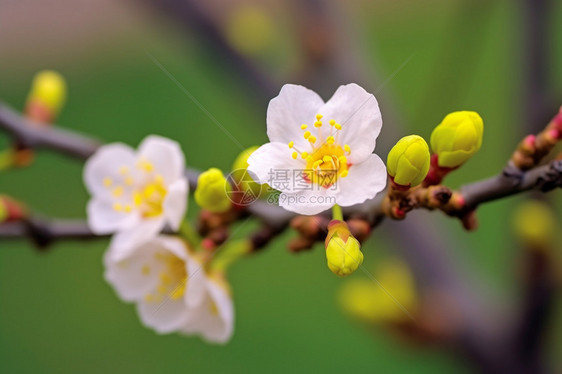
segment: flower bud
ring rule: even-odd
[[[351,235],[345,222],[334,220],[328,225],[328,234],[325,242],[327,262],[328,266],[333,273],[341,277],[347,276],[355,271],[362,263],[364,257],[360,249],[360,243]]]
[[[549,206],[542,202],[536,201],[528,201],[523,203],[517,208],[513,217],[513,226],[516,236],[526,245],[541,248],[546,248],[553,244],[557,227],[556,218]]]
[[[67,91],[65,79],[58,72],[46,70],[40,72],[35,75],[27,100],[27,111],[35,112],[42,111],[47,113],[45,120],[53,119],[58,115],[64,104],[66,99],[66,91]],[[32,117],[37,117],[32,113],[31,113]],[[45,115],[40,115],[39,117],[45,117]]]
[[[438,166],[453,168],[462,164],[475,154],[479,150],[481,146],[483,134],[483,121],[477,112],[469,111],[459,111],[448,114],[438,126],[433,130],[430,141],[433,152],[438,155]]]
[[[216,168],[211,168],[200,175],[198,179],[198,184],[194,196],[198,205],[207,210],[214,213],[221,213],[230,209],[231,205],[231,201],[228,195],[231,191],[230,183],[228,182],[222,172]]]
[[[430,157],[428,145],[423,138],[417,135],[410,135],[399,140],[389,153],[387,159],[387,167],[388,173],[396,184],[403,186],[408,186],[413,187],[421,183],[427,175],[430,164]]]
[[[255,146],[246,149],[239,154],[233,163],[231,177],[235,184],[241,191],[246,192],[250,192],[254,196],[259,197],[262,192],[266,191],[270,187],[266,184],[261,185],[254,181],[247,171],[249,165],[247,161],[253,152],[255,152],[260,146]]]
[[[370,279],[353,279],[346,282],[339,291],[339,302],[345,312],[356,318],[372,323],[398,323],[410,320],[409,313],[416,313],[418,298],[416,292],[414,278],[406,264],[397,259],[383,259],[375,272],[380,283],[384,285],[384,289],[375,285]]]

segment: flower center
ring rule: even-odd
[[[163,271],[159,275],[159,282],[156,289],[156,292],[147,294],[145,297],[145,302],[162,302],[165,297],[168,297],[172,300],[178,300],[184,295],[188,280],[185,261],[169,253],[155,253],[156,260],[163,262],[165,266]],[[146,266],[141,269],[143,274],[148,276],[150,273],[150,268]]]
[[[122,177],[122,184],[115,184],[111,178],[106,177],[103,182],[106,187],[111,190],[111,194],[115,199],[113,209],[118,212],[130,213],[134,210],[139,211],[144,218],[152,218],[161,215],[163,211],[163,202],[167,193],[167,190],[162,176],[154,173],[154,166],[148,161],[144,160],[140,160],[135,167],[143,173],[139,177],[144,181],[138,185],[127,166],[123,166],[119,168],[119,173]]]
[[[303,173],[305,182],[328,188],[336,183],[339,178],[346,178],[349,169],[352,165],[348,163],[346,155],[351,154],[351,148],[346,144],[342,146],[339,141],[339,133],[343,126],[332,119],[329,122],[330,128],[326,138],[323,137],[322,128],[322,114],[317,114],[314,125],[316,135],[311,132],[306,124],[301,125],[301,129],[304,131],[303,138],[309,141],[310,148],[310,152],[300,150],[295,147],[293,140],[288,144],[289,148],[293,149],[292,158],[297,159],[301,158],[303,163],[304,168]]]

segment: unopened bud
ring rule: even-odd
[[[438,126],[433,130],[430,141],[433,152],[438,155],[438,166],[453,168],[462,164],[475,154],[479,150],[481,146],[483,134],[483,121],[478,113],[471,111],[459,111],[448,114]]]
[[[197,188],[194,194],[195,199],[198,205],[207,210],[214,213],[221,213],[229,210],[232,203],[228,196],[231,191],[231,187],[222,172],[216,168],[212,168],[202,173],[199,177]]]
[[[57,117],[66,100],[67,89],[65,80],[62,75],[54,71],[46,70],[37,73],[34,78],[32,84],[27,100],[27,110],[32,118],[44,119],[45,121],[52,120]],[[37,112],[46,112],[43,114],[35,115]]]
[[[549,206],[539,201],[528,201],[523,203],[516,209],[513,220],[513,224],[514,230],[519,239],[527,245],[535,247],[547,247],[553,244],[556,230],[556,218]]]
[[[233,164],[231,176],[234,183],[241,191],[250,193],[257,198],[263,192],[270,187],[266,184],[260,185],[259,183],[255,182],[248,172],[247,169],[249,165],[247,161],[251,156],[251,154],[257,150],[260,146],[254,146],[243,151],[238,155]]]
[[[375,273],[378,279],[384,288],[378,287],[369,279],[358,278],[347,281],[340,290],[339,295],[340,304],[345,311],[352,316],[370,323],[398,323],[410,321],[410,313],[415,314],[417,307],[417,298],[413,276],[409,268],[403,263],[396,259],[383,259]]]
[[[341,277],[347,276],[355,271],[362,264],[364,256],[360,249],[360,242],[352,236],[345,222],[334,220],[328,225],[328,234],[325,242],[327,262],[328,266],[333,273]]]
[[[430,164],[430,160],[429,147],[423,138],[417,135],[410,135],[399,140],[389,153],[387,159],[387,167],[388,173],[393,179],[396,184],[403,186],[408,186],[413,187],[421,183],[427,175]]]

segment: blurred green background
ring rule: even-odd
[[[103,279],[102,256],[108,240],[56,243],[47,253],[38,253],[28,241],[0,241],[0,370],[5,373],[26,372],[56,373],[143,372],[241,373],[324,372],[470,372],[470,364],[441,349],[405,343],[383,329],[368,328],[347,318],[337,306],[335,292],[342,281],[326,268],[323,247],[293,256],[284,248],[292,233],[287,232],[261,253],[236,264],[230,274],[236,306],[236,333],[227,347],[211,346],[194,337],[158,336],[140,325],[133,305],[123,304]],[[154,10],[134,2],[38,1],[0,3],[0,99],[21,110],[34,72],[47,68],[60,71],[68,81],[70,100],[57,123],[108,142],[121,141],[136,146],[146,134],[157,133],[180,141],[189,166],[201,169],[215,166],[227,171],[240,149],[151,61],[151,54],[246,147],[266,142],[265,119],[267,97],[261,97],[222,57],[203,43],[197,33],[188,33]],[[432,129],[450,110],[477,110],[485,120],[485,138],[481,152],[447,181],[452,187],[498,173],[525,132],[523,111],[526,92],[524,11],[520,1],[365,1],[335,2],[347,22],[361,62],[376,77],[361,84],[379,97],[384,120],[386,111],[394,111],[403,123],[384,122],[386,128],[401,126],[395,136],[417,133],[428,139]],[[507,307],[517,301],[516,262],[520,250],[511,236],[510,215],[521,196],[488,204],[479,210],[480,228],[476,233],[465,233],[457,222],[421,211],[410,218],[431,220],[451,243],[450,249],[466,263],[491,297]],[[26,202],[37,213],[60,218],[84,218],[87,195],[81,180],[82,163],[44,150],[30,168],[0,174],[0,191]],[[290,12],[267,2],[271,25],[267,45],[249,57],[278,83],[279,89],[299,64]],[[548,17],[548,84],[561,105],[562,75],[562,13],[562,3],[556,1]],[[384,235],[384,225],[365,245],[365,265],[371,269],[379,258],[393,253],[393,238]],[[552,362],[562,365],[559,353],[562,348],[562,318],[549,328]],[[331,92],[344,82],[332,82],[326,77]],[[10,143],[3,133],[0,140],[2,149]],[[195,217],[198,209],[192,202],[189,216]],[[385,159],[387,147],[375,151]],[[250,231],[252,225],[245,226],[237,235]],[[385,145],[398,140],[386,138]],[[228,11],[218,19],[228,19]]]

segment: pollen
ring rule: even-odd
[[[314,125],[317,129],[318,128],[322,126],[322,122],[320,121],[316,121],[315,123],[314,121]]]
[[[302,124],[301,127],[302,130],[306,130],[308,126],[306,124]]]
[[[321,114],[317,114],[316,117],[316,118],[319,122],[323,117]]]
[[[342,129],[342,125],[338,123],[337,122],[334,126],[337,130],[341,130]]]
[[[123,194],[123,188],[122,186],[118,186],[114,188],[112,192],[112,195],[117,198],[122,196]]]
[[[317,139],[316,137],[311,135],[312,136],[308,137],[309,142],[313,144],[315,143]]]
[[[326,140],[326,143],[330,145],[333,145],[335,142],[335,140],[333,136],[329,136]]]
[[[303,135],[304,139],[308,139],[311,135],[311,132],[310,131],[306,131]]]
[[[308,153],[305,151],[304,153],[303,151],[301,155],[302,159],[306,159],[308,157]]]
[[[144,160],[142,160],[137,163],[137,168],[146,172],[152,172],[154,168],[153,164],[148,161]]]
[[[291,148],[295,147],[294,146],[294,142],[292,141],[288,143],[288,147]]]
[[[330,126],[334,126],[336,123],[337,122],[333,119],[329,121]]]
[[[351,149],[349,145],[347,144],[345,144],[344,147],[344,151],[349,154],[351,153]]]
[[[298,154],[296,151],[292,153],[292,157],[293,159],[297,159],[298,155]]]
[[[209,310],[212,315],[217,316],[219,313],[218,308],[215,302],[213,301],[211,301],[209,306]]]

